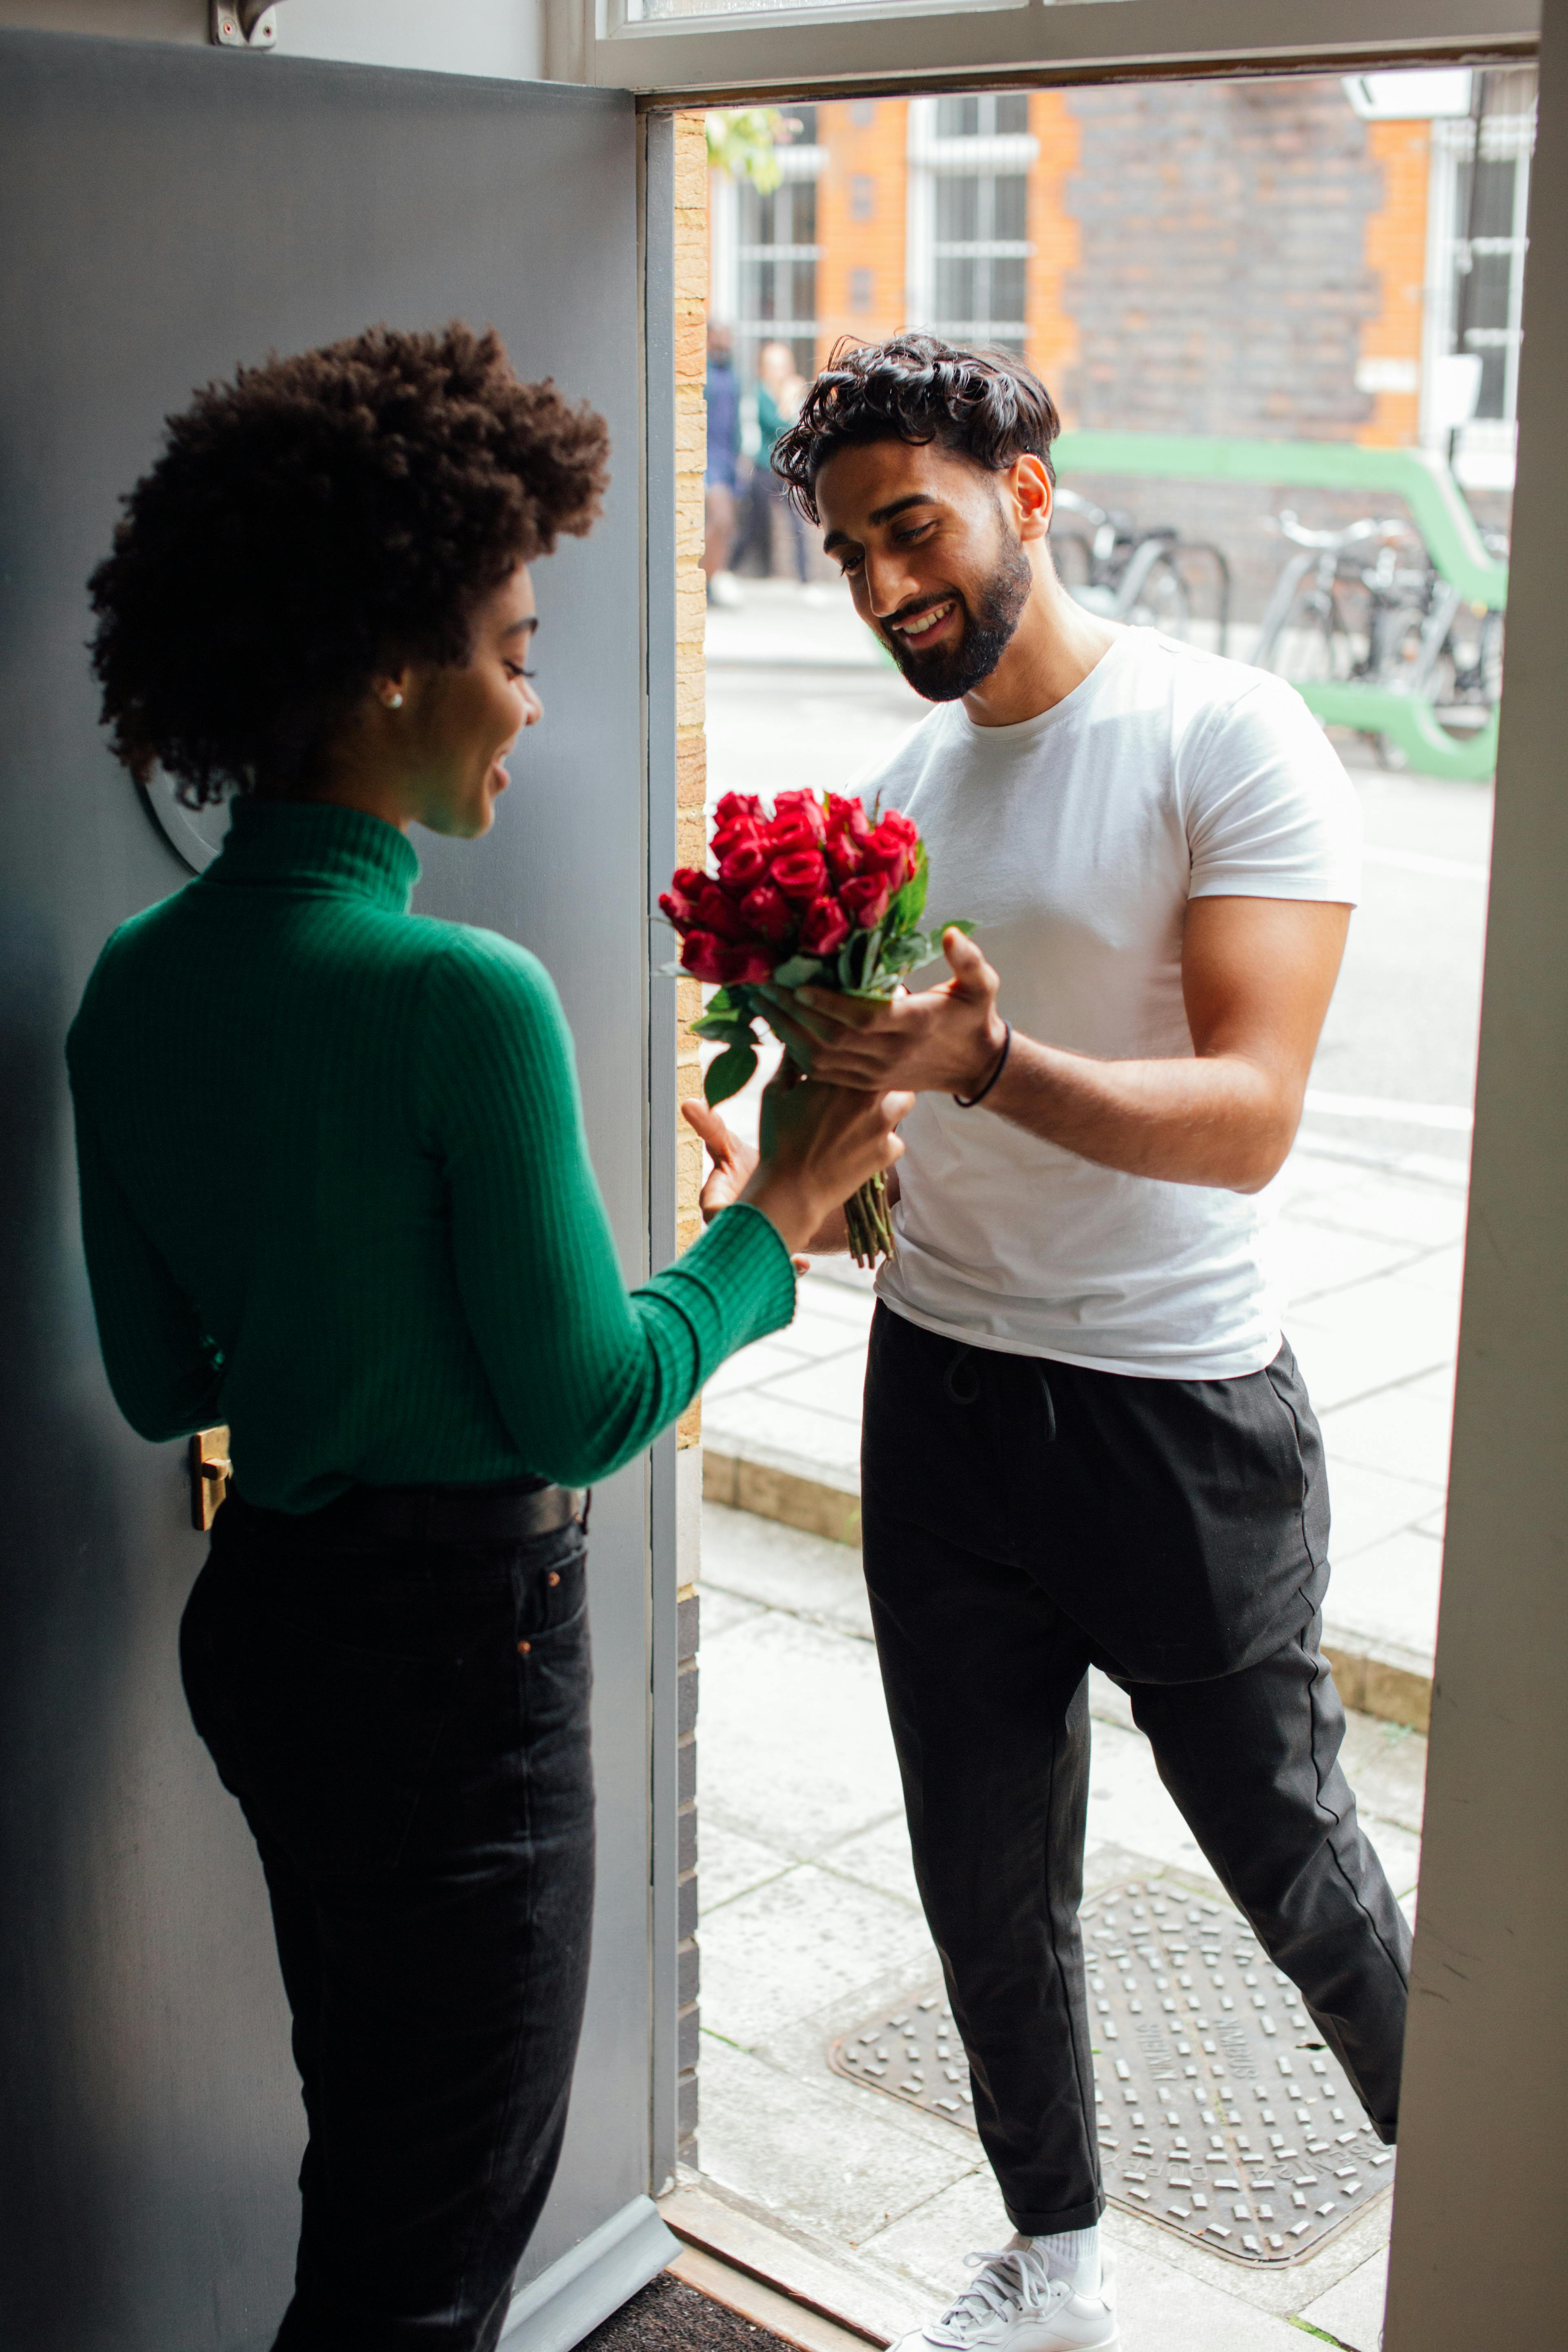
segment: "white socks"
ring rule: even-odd
[[[1029,2246],[1047,2258],[1049,2277],[1065,2279],[1075,2294],[1092,2297],[1100,2294],[1101,2284],[1100,2228],[1097,2225],[1076,2231],[1030,2237],[1016,2235],[1012,2243],[1018,2248]]]

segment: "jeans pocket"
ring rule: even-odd
[[[395,1651],[363,1645],[256,1601],[227,1609],[204,1607],[200,1585],[186,1613],[181,1646],[192,1715],[226,1786],[238,1798],[257,1835],[277,1843],[301,1871],[379,1872],[396,1865],[430,1774],[462,1669],[462,1655],[452,1643]]]

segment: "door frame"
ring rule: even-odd
[[[1170,31],[1178,0],[1080,0],[1060,6],[793,9],[744,24],[684,18],[647,29],[612,23],[606,0],[588,0],[567,28],[584,75],[632,86],[651,125],[685,107],[1100,81],[1340,72],[1426,63],[1517,64],[1545,51],[1521,390],[1509,677],[1502,702],[1477,1109],[1419,1916],[1415,1943],[1400,2191],[1394,2212],[1384,2352],[1468,2352],[1479,2341],[1549,2341],[1560,2326],[1568,2263],[1551,2184],[1568,2170],[1568,2035],[1558,2010],[1558,1956],[1568,1941],[1568,1874],[1553,1865],[1568,1821],[1568,1743],[1560,1727],[1568,1668],[1568,1559],[1561,1528],[1561,1400],[1568,1381],[1568,808],[1560,747],[1568,735],[1568,688],[1554,620],[1568,530],[1568,472],[1556,458],[1558,387],[1568,368],[1568,0],[1329,0],[1313,10],[1310,43],[1281,31],[1270,0],[1193,0]],[[1506,2266],[1471,2261],[1478,2231],[1510,2251]],[[1465,2149],[1488,2150],[1489,2165],[1467,2166]],[[1526,2110],[1514,2085],[1541,2085]]]

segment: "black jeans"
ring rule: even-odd
[[[1343,2063],[1380,2136],[1394,2137],[1410,1938],[1337,1760],[1345,1719],[1318,1642],[1327,1571],[1328,1512],[1321,1436],[1289,1348],[1262,1373],[1219,1382],[1136,1379],[958,1345],[879,1307],[868,1355],[863,1453],[863,1547],[879,1653],[905,1794],[918,1884],[971,2064],[976,2121],[1016,2228],[1033,2233],[1088,2227],[1103,2210],[1079,1924],[1089,1759],[1087,1667],[1096,1664],[1126,1687],[1162,1776],[1213,1868]]]
[[[295,2294],[275,2344],[283,2352],[489,2352],[503,2327],[513,2273],[542,2207],[558,2158],[581,2021],[589,1953],[594,1860],[584,1535],[577,1524],[520,1542],[442,1546],[332,1537],[229,1501],[182,1623],[182,1666],[194,1720],[255,1834],[267,1878],[309,2128]]]

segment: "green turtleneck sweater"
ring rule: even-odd
[[[500,936],[409,914],[418,862],[404,835],[378,819],[331,805],[238,802],[223,854],[199,879],[120,927],[100,958],[68,1038],[87,1258],[104,1360],[119,1406],[143,1437],[165,1441],[214,1423],[230,1425],[237,1489],[251,1502],[298,1512],[321,1506],[351,1484],[481,1483],[531,1474],[575,1486],[604,1477],[651,1442],[729,1352],[792,1319],[795,1287],[789,1255],[774,1226],[749,1206],[726,1210],[677,1265],[627,1295],[586,1149],[569,1034],[552,983],[534,956]]]

